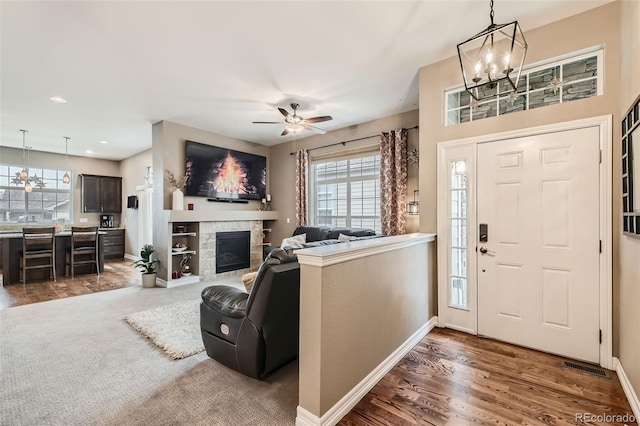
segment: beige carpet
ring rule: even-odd
[[[200,299],[195,299],[176,303],[128,315],[124,318],[132,327],[150,339],[157,346],[163,350],[174,359],[182,359],[205,350],[201,335],[199,322],[200,318]]]
[[[297,363],[292,363],[262,381],[251,379],[225,367],[201,353],[176,361],[157,349],[150,340],[132,330],[123,318],[130,314],[182,301],[196,299],[207,284],[203,283],[170,289],[133,287],[0,310],[0,425],[118,425],[294,425],[298,391]],[[233,283],[242,288],[241,280],[237,276]]]

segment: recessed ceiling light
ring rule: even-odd
[[[109,142],[105,140],[101,140],[100,143],[103,144],[108,144]]]
[[[91,150],[86,150],[85,152],[88,154],[93,154],[93,151]]]
[[[57,96],[53,96],[49,98],[51,99],[50,100],[57,103],[66,103],[67,101],[67,100],[61,97]]]

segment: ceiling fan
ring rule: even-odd
[[[253,124],[285,124],[285,128],[281,134],[282,137],[290,133],[297,133],[303,130],[309,130],[323,135],[327,131],[311,125],[312,124],[332,120],[332,116],[319,116],[306,119],[296,114],[300,105],[296,103],[291,103],[290,105],[293,110],[293,114],[291,114],[286,110],[282,108],[277,108],[285,118],[284,122],[274,122],[254,121]]]

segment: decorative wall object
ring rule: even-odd
[[[622,189],[623,215],[623,230],[624,234],[632,236],[640,236],[640,95],[632,105],[622,120]]]
[[[417,148],[413,148],[408,151],[407,158],[409,164],[416,167],[417,169],[419,166],[419,152]]]

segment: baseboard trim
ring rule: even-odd
[[[127,259],[134,261],[135,261],[141,258],[140,257],[132,255],[132,254],[125,253],[124,258]]]
[[[297,408],[296,426],[332,426],[338,423],[370,390],[418,343],[438,324],[438,319],[434,316],[414,333],[400,346],[384,360],[370,373],[321,417],[319,417],[299,405]]]
[[[627,375],[626,374],[620,361],[617,357],[614,357],[613,360],[614,367],[622,386],[624,392],[632,409],[635,418],[640,420],[640,401]]]

